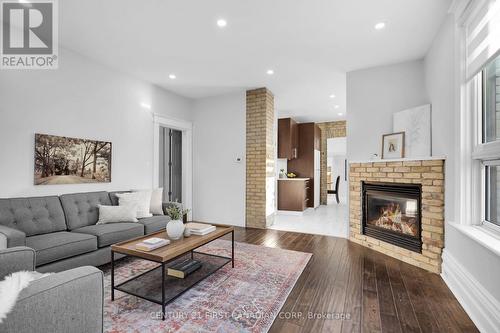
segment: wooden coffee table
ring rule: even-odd
[[[146,239],[155,237],[168,239],[165,231],[155,233],[115,244],[111,246],[111,298],[113,302],[115,289],[150,301],[162,305],[162,319],[165,319],[165,306],[204,279],[217,271],[230,262],[234,269],[234,227],[217,226],[215,231],[203,236],[192,235],[189,237],[178,240],[171,240],[171,244],[149,252],[134,249],[135,245]],[[123,282],[115,286],[114,275],[115,253],[121,254],[159,263],[160,265]],[[182,279],[166,275],[166,268],[188,257],[202,262],[201,268]],[[227,257],[194,251],[200,247],[222,237],[230,233],[232,237],[231,248],[231,257]]]

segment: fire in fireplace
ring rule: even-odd
[[[421,238],[421,185],[415,184],[375,183],[362,182],[362,206],[363,210],[362,225],[362,233],[368,236],[420,253],[422,245]]]

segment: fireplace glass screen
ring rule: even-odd
[[[415,237],[418,236],[418,222],[417,209],[418,203],[416,199],[409,199],[388,195],[379,195],[371,193],[367,195],[368,206],[367,217],[367,224],[390,230],[396,232]]]
[[[421,186],[416,184],[372,183],[363,183],[363,196],[362,200],[363,210],[363,225],[362,232],[367,235],[417,252],[421,252]]]

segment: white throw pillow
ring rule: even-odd
[[[138,222],[137,218],[137,210],[136,205],[111,206],[99,205],[99,219],[97,224],[116,223],[123,222]]]
[[[151,217],[152,215],[150,211],[151,191],[139,191],[141,192],[124,193],[120,193],[116,194],[119,200],[119,206],[135,206],[137,210],[137,218],[142,218]]]
[[[163,208],[163,188],[159,188],[157,189],[153,189],[151,196],[150,208],[150,212],[155,215],[164,215]]]
[[[164,215],[163,208],[163,188],[159,188],[151,190],[142,189],[144,190],[137,189],[133,189],[132,192],[135,193],[143,192],[147,192],[151,193],[151,197],[149,211],[151,213],[154,215]]]

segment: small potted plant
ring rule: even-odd
[[[183,221],[183,216],[187,214],[190,211],[187,209],[182,209],[182,206],[179,204],[171,205],[165,209],[166,215],[172,219],[167,223],[166,230],[168,237],[173,240],[177,240],[181,238],[184,232],[185,227]]]

